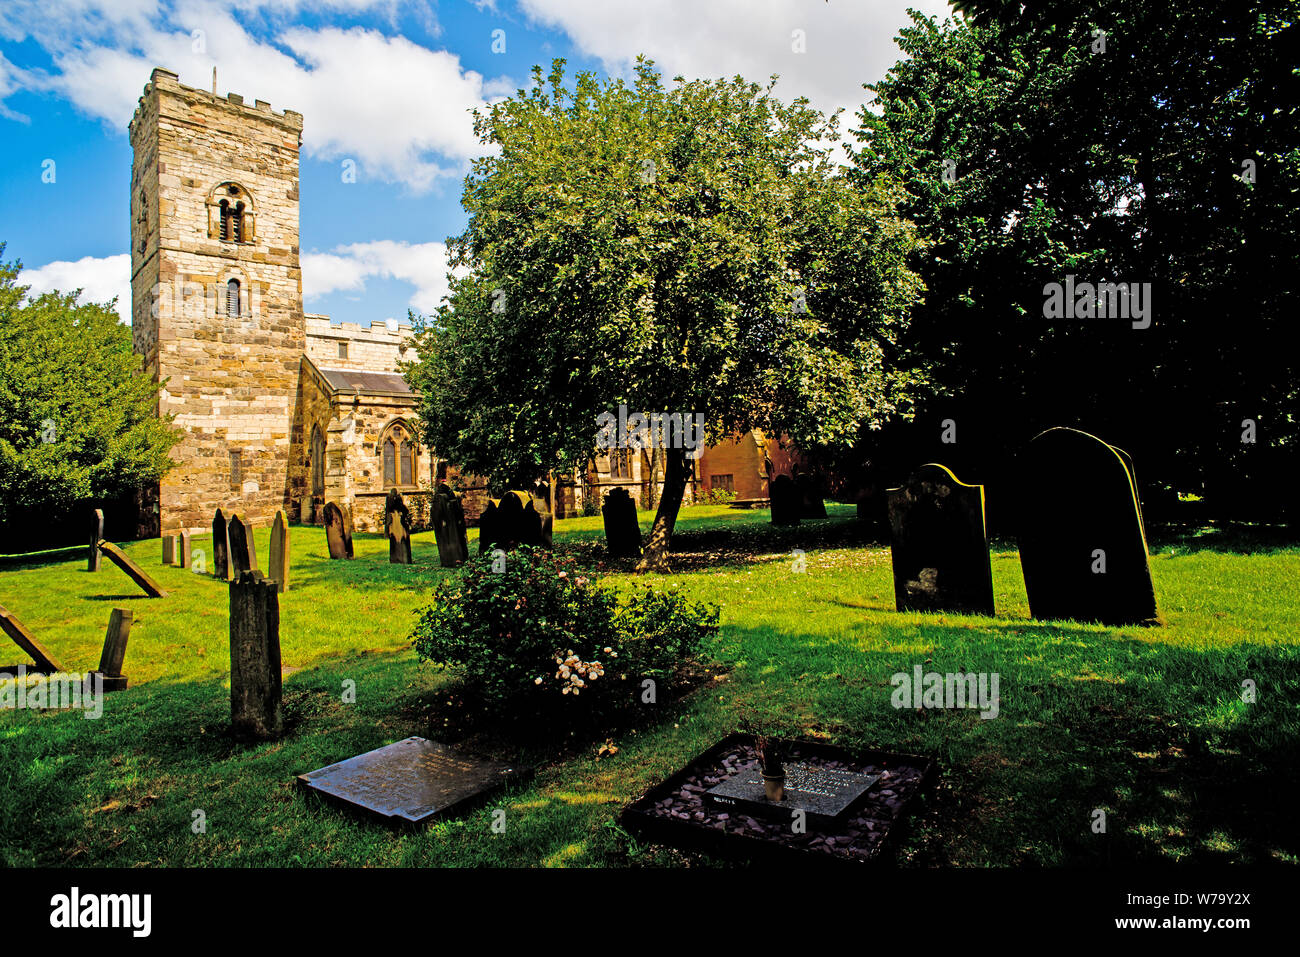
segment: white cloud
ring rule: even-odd
[[[304,298],[308,300],[339,291],[363,291],[369,278],[394,279],[411,284],[416,288],[409,301],[411,307],[423,313],[432,313],[447,293],[447,250],[445,244],[436,242],[418,244],[389,240],[340,245],[328,253],[304,253],[301,258],[303,274]]]
[[[776,91],[785,99],[806,95],[815,107],[827,112],[846,106],[846,121],[870,97],[861,84],[878,81],[902,55],[893,40],[900,28],[910,23],[905,9],[910,6],[926,14],[948,15],[946,0],[914,0],[886,2],[791,0],[708,0],[640,0],[634,3],[612,3],[607,0],[519,0],[521,8],[533,22],[565,31],[581,50],[600,59],[609,73],[627,74],[639,53],[649,56],[667,77],[707,78],[739,76],[760,83],[776,72],[781,78]],[[806,53],[794,53],[794,31],[803,31]]]
[[[131,310],[130,255],[125,253],[104,257],[84,257],[75,261],[54,261],[35,269],[24,268],[19,275],[18,284],[30,286],[28,296],[32,298],[54,290],[67,294],[79,288],[83,291],[78,302],[105,303],[117,296],[116,309],[123,322],[129,324]]]

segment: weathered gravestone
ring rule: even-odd
[[[121,569],[151,598],[166,598],[168,593],[164,590],[132,560],[114,544],[106,541],[100,541],[99,550]]]
[[[228,524],[229,534],[229,558],[232,579],[238,579],[242,573],[258,569],[251,523],[247,522],[234,513],[230,517]]]
[[[95,509],[92,515],[90,533],[90,539],[88,557],[88,572],[95,572],[100,571],[101,557],[98,543],[104,539],[104,515],[102,509]]]
[[[272,522],[270,539],[268,576],[277,583],[278,592],[282,593],[288,590],[291,559],[290,550],[289,528],[286,513],[278,509]]]
[[[230,552],[228,523],[221,509],[217,508],[213,521],[213,576],[223,580],[230,580]]]
[[[243,572],[230,586],[231,713],[233,734],[239,740],[268,740],[278,738],[283,730],[278,595],[276,583],[265,579],[258,570]]]
[[[607,494],[602,509],[603,520],[608,552],[612,557],[640,557],[642,550],[641,534],[638,522],[636,505],[626,488],[618,487]]]
[[[411,543],[411,520],[409,511],[398,489],[394,488],[389,490],[386,501],[385,516],[385,527],[388,538],[390,563],[411,564],[412,560]]]
[[[164,535],[161,540],[162,542],[162,564],[169,566],[174,566],[176,562],[176,538],[172,535]]]
[[[123,690],[128,686],[128,678],[122,672],[128,640],[133,621],[133,612],[125,609],[113,609],[110,616],[98,670],[92,673],[100,676],[103,683],[103,690],[107,692]]]
[[[550,485],[544,482],[534,488],[531,495],[531,506],[538,516],[539,528],[539,543],[543,546],[549,548],[553,543],[553,517],[550,500]]]
[[[191,568],[192,554],[191,534],[186,530],[182,530],[179,534],[178,539],[176,559],[176,566],[187,569]]]
[[[34,662],[35,670],[47,673],[65,672],[63,667],[41,643],[29,632],[27,628],[6,609],[0,605],[0,627]]]
[[[887,490],[896,606],[899,611],[947,611],[994,616],[994,600],[984,514],[984,487],[960,482],[950,470],[939,464],[926,464],[917,469],[901,487]]]
[[[480,554],[485,554],[494,549],[510,550],[521,544],[539,547],[548,544],[543,540],[542,519],[534,507],[532,498],[528,493],[518,490],[507,492],[500,500],[490,500],[489,504],[480,517]]]
[[[297,777],[300,785],[346,807],[378,817],[388,823],[416,826],[463,811],[480,804],[503,786],[526,778],[530,769],[470,756],[440,743],[418,737],[412,737]]]
[[[1122,453],[1095,436],[1070,428],[1053,428],[1039,434],[1030,442],[1020,461],[1020,555],[1031,613],[1035,618],[1097,621],[1110,625],[1160,623],[1134,476]]]
[[[479,552],[480,556],[488,553],[497,546],[497,515],[500,500],[490,498],[480,514],[479,519]]]
[[[771,513],[771,524],[776,525],[799,525],[801,508],[800,493],[792,478],[786,475],[777,475],[769,484],[769,493]]]
[[[827,515],[823,497],[816,477],[807,473],[801,473],[795,479],[795,485],[798,492],[799,504],[799,517],[810,519],[825,519]]]
[[[431,519],[439,552],[441,567],[455,567],[465,562],[468,557],[467,533],[462,503],[459,498],[449,486],[442,482],[437,488],[431,502]]]
[[[336,560],[351,559],[353,555],[351,535],[343,513],[337,504],[328,501],[323,508],[323,514],[330,559]]]

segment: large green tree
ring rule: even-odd
[[[79,502],[117,497],[160,478],[170,466],[169,452],[180,436],[156,415],[158,386],[141,371],[139,357],[133,353],[129,327],[122,325],[112,304],[78,303],[80,290],[67,294],[52,291],[29,300],[27,287],[17,284],[21,264],[0,262],[0,489],[0,527],[30,527],[37,523],[56,523],[68,519]]]
[[[1296,353],[1289,343],[1300,253],[1300,79],[1294,62],[1298,31],[1295,0],[1231,4],[1208,0],[1048,0],[1033,4],[975,0],[957,5],[973,15],[943,24],[917,15],[899,39],[906,56],[872,91],[873,107],[860,113],[858,167],[867,183],[886,173],[905,183],[909,196],[903,208],[929,245],[921,267],[928,293],[911,326],[914,344],[933,360],[947,399],[922,415],[954,415],[998,459],[1043,425],[1076,424],[1099,432],[1137,454],[1146,476],[1186,489],[1236,471],[1267,445],[1274,451],[1295,447],[1300,435]],[[1152,326],[1141,330],[1121,322],[1044,319],[1044,286],[1072,275],[1082,281],[1151,282]],[[1259,420],[1260,447],[1240,442],[1246,417]]]
[[[837,443],[906,411],[920,376],[898,362],[896,344],[920,287],[907,262],[915,245],[914,230],[894,213],[902,192],[887,175],[856,187],[840,174],[834,158],[838,117],[824,117],[802,100],[784,103],[767,88],[744,80],[676,81],[667,88],[649,61],[639,60],[632,83],[580,73],[566,86],[563,61],[556,61],[548,78],[534,68],[535,85],[475,116],[475,129],[490,154],[476,161],[462,195],[469,226],[449,243],[456,268],[448,303],[424,324],[416,343],[421,360],[406,371],[422,395],[426,437],[442,454],[504,486],[588,462],[596,442],[598,415],[626,406],[632,412],[702,415],[711,440],[757,427],[807,445]],[[664,485],[642,568],[663,568],[692,463],[683,447],[663,451]]]

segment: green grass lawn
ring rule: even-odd
[[[526,742],[458,720],[455,675],[418,662],[408,643],[414,613],[441,575],[431,532],[415,536],[416,566],[389,565],[385,538],[359,535],[353,562],[329,562],[321,528],[292,529],[293,583],[280,602],[287,735],[271,745],[239,745],[229,738],[228,588],[212,578],[161,566],[157,539],[125,548],[171,595],[149,600],[113,565],[90,575],[82,558],[0,566],[0,601],[73,671],[96,667],[111,608],[130,608],[136,616],[125,664],[132,688],[108,698],[100,721],[72,712],[0,711],[0,863],[11,865],[596,865],[702,863],[630,841],[616,825],[622,807],[752,714],[776,731],[844,744],[934,754],[943,772],[899,854],[908,866],[1097,865],[1138,861],[1288,861],[1300,858],[1300,833],[1290,801],[1300,778],[1299,548],[1255,545],[1216,534],[1155,538],[1151,563],[1166,628],[1117,628],[1030,620],[1015,549],[993,549],[997,618],[895,613],[888,547],[863,541],[851,507],[831,506],[829,520],[773,529],[766,512],[690,507],[678,523],[676,574],[652,577],[723,606],[723,631],[707,650],[713,680],[613,737],[617,755],[597,758],[600,741]],[[467,816],[417,832],[395,832],[349,815],[295,789],[294,776],[417,733],[540,764],[534,782]],[[919,664],[927,671],[998,672],[1001,715],[985,721],[974,711],[894,710],[890,676]],[[600,518],[558,521],[556,543],[594,561],[600,557]],[[1096,808],[1107,811],[1107,833],[1091,832]],[[504,833],[491,830],[494,807],[507,810]],[[1254,705],[1241,701],[1246,678],[1258,688]],[[5,640],[0,665],[24,657]],[[194,811],[205,813],[207,833],[193,833]],[[269,532],[261,529],[255,543],[264,562]],[[356,702],[342,700],[347,682],[355,682]]]

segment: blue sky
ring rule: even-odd
[[[353,322],[405,318],[408,307],[429,312],[445,292],[445,239],[464,229],[460,183],[478,151],[469,112],[525,85],[532,66],[563,56],[571,68],[625,76],[638,53],[651,56],[667,76],[782,75],[777,91],[788,98],[805,95],[822,109],[858,109],[866,95],[860,84],[878,79],[899,56],[892,39],[907,21],[906,6],[942,16],[948,7],[940,0],[441,0],[2,0],[0,14],[0,242],[8,243],[4,258],[24,262],[22,281],[37,291],[83,287],[87,299],[121,297],[120,312],[129,313],[128,201],[131,155],[125,127],[154,65],[172,69],[185,84],[210,89],[214,65],[220,93],[234,92],[304,113],[300,229],[306,310]],[[347,162],[355,163],[355,182],[343,181]]]

